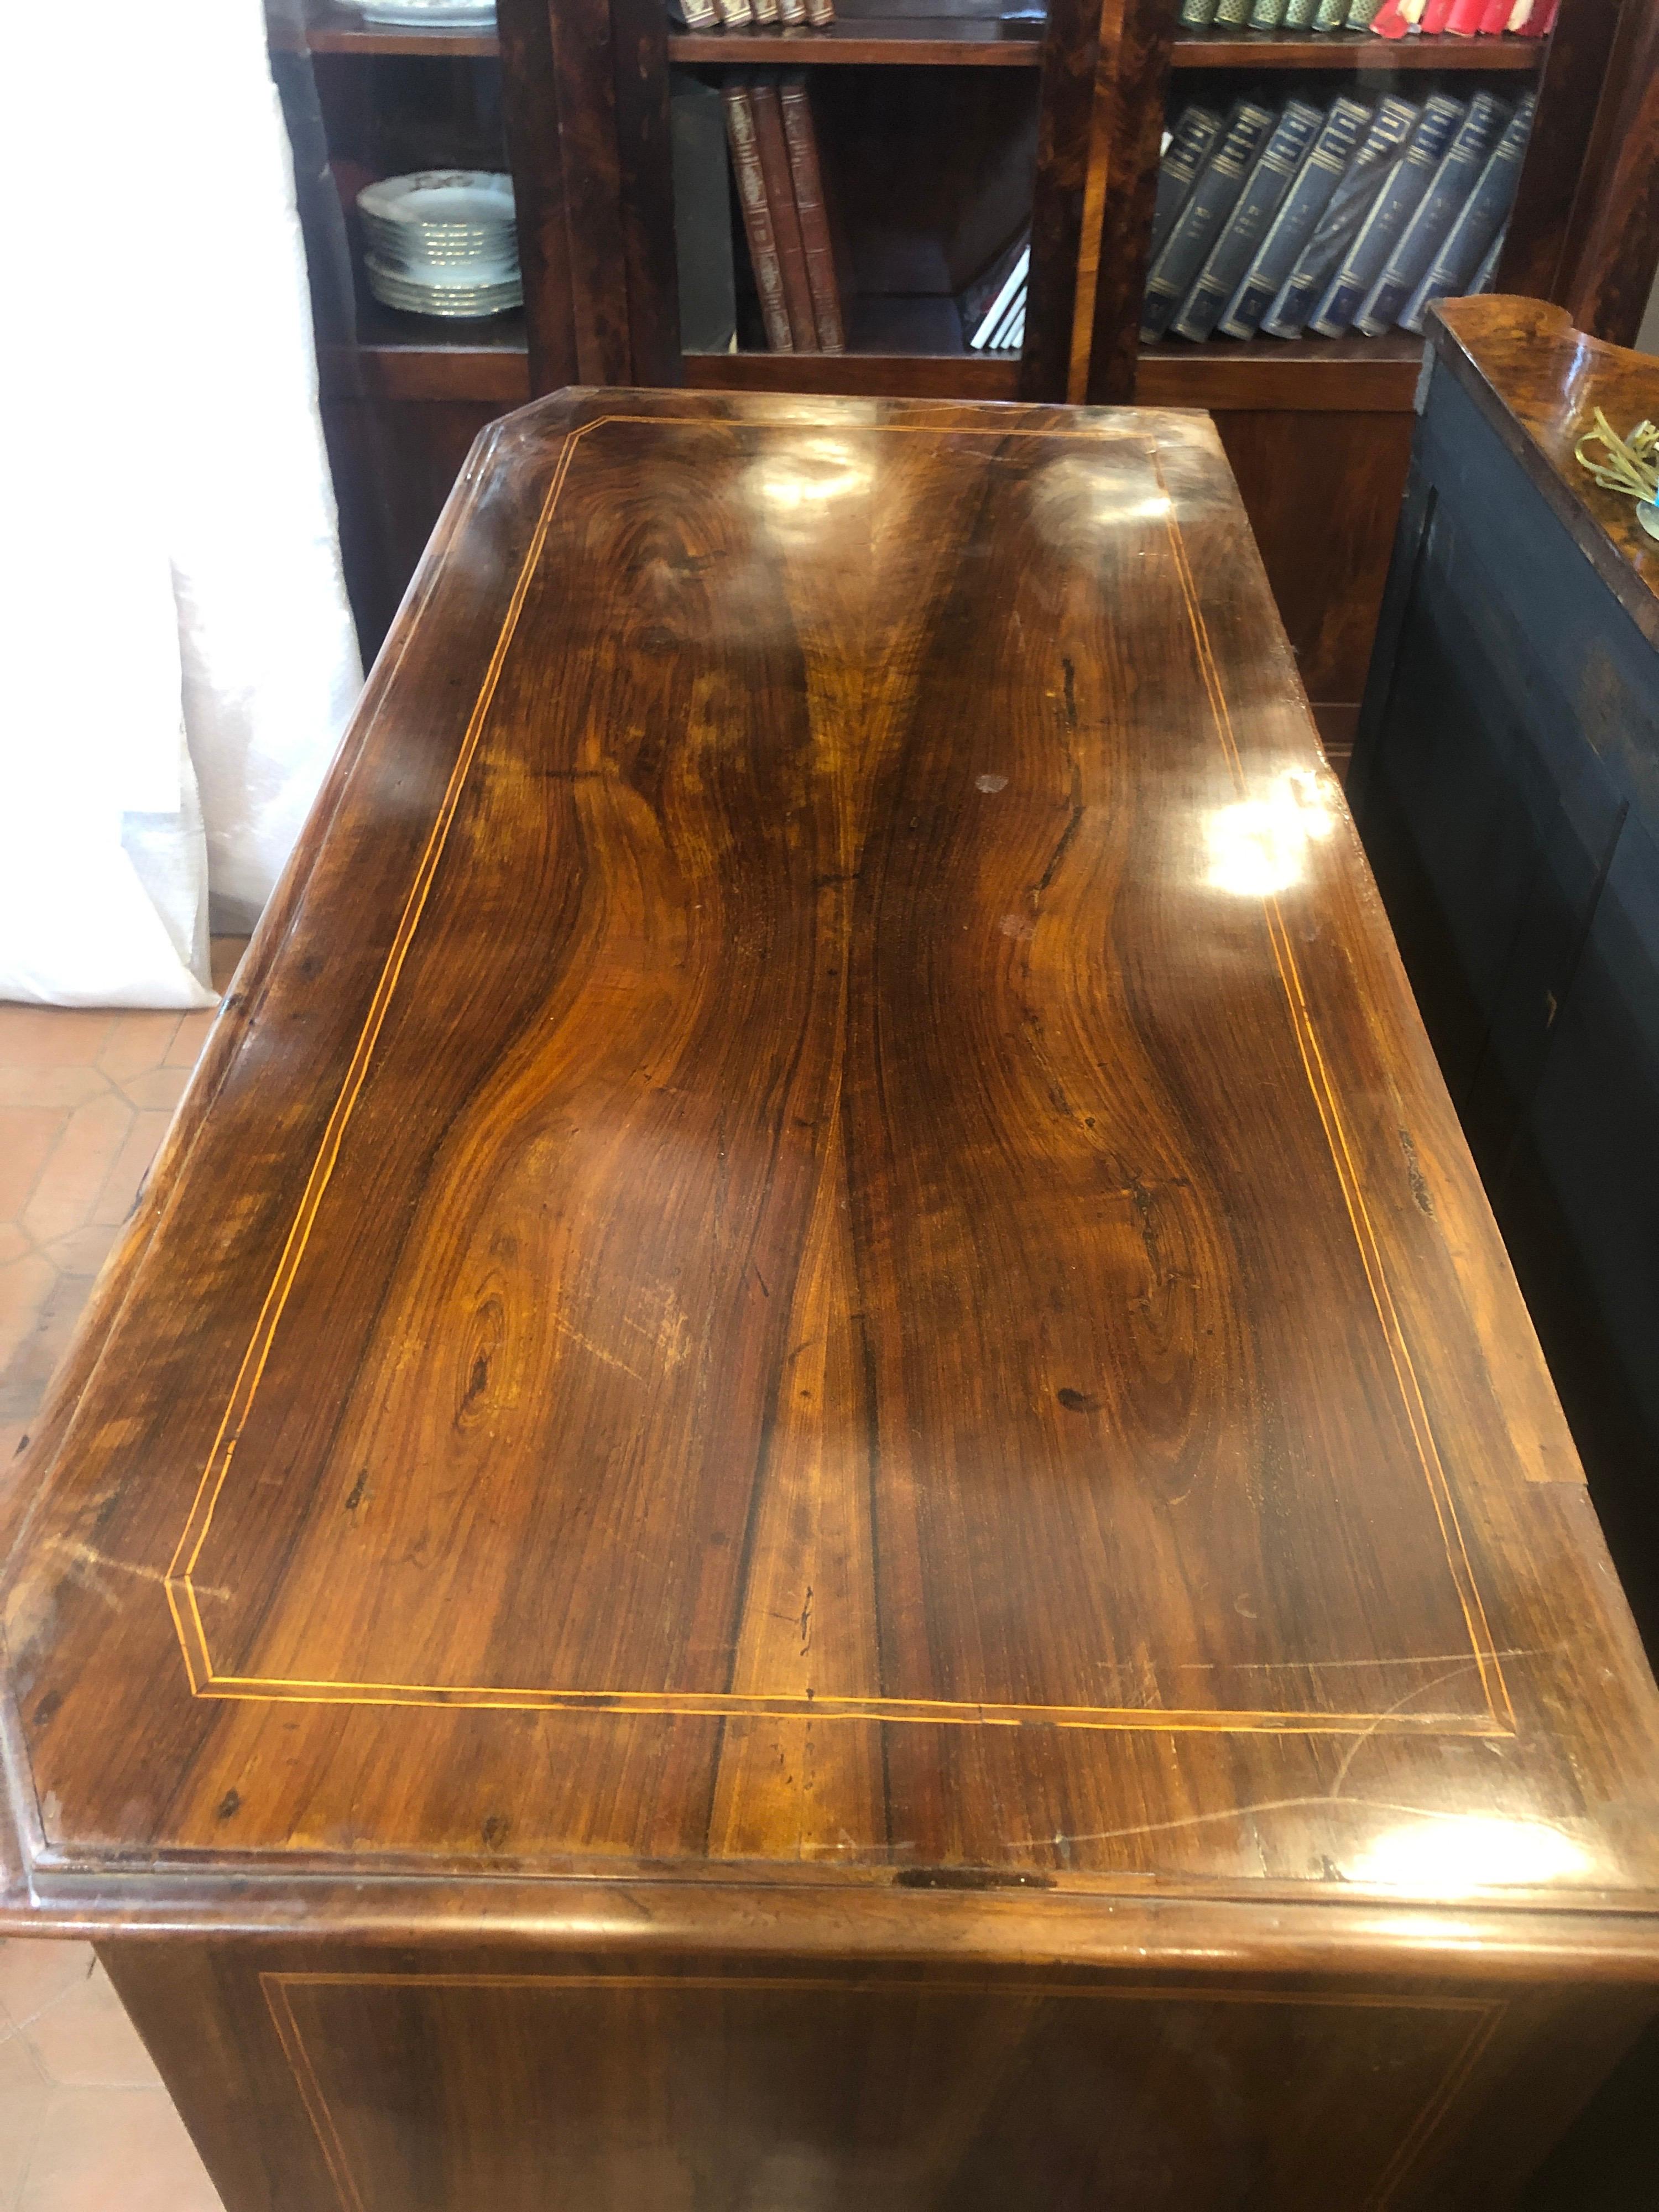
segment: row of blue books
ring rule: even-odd
[[[1536,100],[1529,92],[1514,107],[1486,90],[1463,100],[1437,91],[1418,101],[1389,95],[1372,102],[1340,95],[1322,108],[1292,96],[1277,111],[1246,97],[1225,115],[1196,102],[1182,111],[1167,140],[1158,179],[1142,339],[1323,336],[1377,335],[1395,325],[1418,333],[1434,300],[1489,289],[1515,191]]]

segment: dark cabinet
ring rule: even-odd
[[[1659,550],[1637,531],[1631,503],[1597,490],[1570,454],[1595,404],[1625,426],[1654,405],[1655,365],[1571,331],[1562,311],[1496,299],[1456,303],[1437,331],[1408,491],[1353,767],[1352,800],[1417,994],[1578,1436],[1620,1563],[1652,1644],[1659,1620]]]

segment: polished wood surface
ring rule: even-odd
[[[1128,1959],[1179,1899],[1208,1959],[1455,1961],[1478,1924],[1487,1972],[1655,1973],[1659,1711],[1520,1301],[1303,702],[1213,430],[1193,416],[614,392],[554,398],[511,418],[478,447],[15,1488],[22,1528],[5,1589],[14,1810],[28,1876],[6,1909],[31,1926],[283,1923],[528,1928],[646,1912],[711,1942],[852,1950],[896,1942]]]
[[[1597,405],[1620,434],[1659,413],[1659,360],[1588,336],[1574,327],[1566,309],[1530,300],[1490,296],[1445,302],[1437,309],[1442,331],[1436,343],[1436,360],[1473,399],[1616,599],[1650,641],[1659,644],[1659,544],[1642,530],[1633,501],[1599,487],[1576,459],[1575,447],[1593,424]]]

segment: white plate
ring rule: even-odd
[[[411,233],[432,223],[489,230],[513,222],[515,211],[511,177],[504,173],[459,170],[433,170],[381,179],[362,189],[356,201],[366,217],[395,224]]]
[[[339,3],[368,21],[403,27],[424,28],[461,27],[477,29],[493,26],[495,15],[495,0],[339,0]]]
[[[509,229],[485,234],[465,233],[458,236],[428,229],[399,231],[392,227],[365,222],[364,228],[367,250],[385,264],[395,268],[413,262],[442,264],[462,263],[513,265],[517,260],[517,235]]]
[[[521,284],[521,276],[516,264],[481,265],[453,264],[440,269],[390,264],[370,254],[365,257],[365,266],[372,280],[425,292],[483,294]]]
[[[521,305],[523,286],[518,282],[466,290],[457,288],[426,288],[389,278],[371,268],[368,272],[368,287],[375,298],[387,306],[410,312],[459,319],[479,319]]]

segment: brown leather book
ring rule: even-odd
[[[782,284],[795,351],[817,351],[817,322],[776,79],[771,73],[757,73],[749,87],[760,162],[782,277]]]
[[[729,145],[744,221],[746,236],[769,349],[785,352],[796,350],[757,133],[749,82],[733,76],[722,87]]]
[[[845,325],[816,127],[805,71],[787,72],[779,81],[779,97],[815,321],[818,351],[840,354],[846,349]]]

